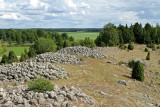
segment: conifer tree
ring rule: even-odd
[[[149,51],[146,57],[146,60],[150,60],[150,53]]]
[[[140,61],[136,61],[138,62],[135,62],[133,67],[132,74],[132,78],[135,79],[136,79],[142,82],[144,81],[144,69],[143,65]]]

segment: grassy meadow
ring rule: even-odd
[[[10,51],[14,51],[14,52],[17,56],[21,56],[22,52],[23,54],[25,49],[29,50],[29,47],[8,47],[9,52]]]
[[[147,55],[147,52],[143,52],[146,46],[144,45],[135,45],[135,49],[132,51],[127,52],[127,50],[103,50],[102,52],[107,55],[108,55],[108,58],[99,59],[83,57],[81,59],[86,63],[80,64],[82,65],[70,64],[57,64],[63,67],[68,73],[69,75],[69,79],[65,79],[55,80],[51,83],[56,84],[60,86],[74,86],[80,88],[84,92],[93,97],[99,104],[94,107],[98,107],[111,107],[151,107],[147,105],[151,103],[155,103],[160,101],[159,96],[160,95],[158,90],[160,87],[159,81],[160,69],[158,61],[159,63],[160,56],[158,50],[157,51],[153,51],[149,49],[151,53],[151,60],[149,61],[145,59]],[[127,62],[134,58],[140,58],[144,60],[147,65],[147,67],[145,70],[145,81],[143,82],[136,81],[131,78],[131,73],[132,69],[126,66],[117,64],[121,61],[126,62]],[[124,80],[127,82],[127,86],[124,86],[117,83],[120,80]],[[150,96],[153,100],[147,99],[149,98],[144,97],[145,94]],[[102,91],[108,94],[106,95],[101,95],[100,91]],[[88,107],[89,105],[83,106],[85,105],[78,105],[81,107]],[[110,61],[116,64],[111,64],[107,63],[109,61]],[[117,77],[112,76],[117,74]],[[151,85],[151,81],[153,81],[152,83]]]
[[[90,37],[88,38],[95,40],[99,34],[99,32],[59,32],[60,34],[65,33],[66,33],[70,36],[71,36],[75,38],[75,40],[78,40],[85,39],[86,37]]]
[[[15,56],[21,56],[22,52],[23,54],[25,49],[29,50],[29,47],[25,46],[27,47],[21,46],[19,47],[6,47],[7,51],[7,52],[4,53],[7,55],[8,55],[9,51],[15,51],[13,52],[17,55]],[[1,53],[0,57],[4,56],[2,55]]]

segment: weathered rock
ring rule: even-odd
[[[145,62],[141,59],[140,58],[136,58],[132,60],[129,64],[130,67],[133,67],[135,62],[140,61],[144,66],[145,68],[147,66]]]
[[[127,82],[124,80],[119,80],[118,83],[123,85],[127,85]]]

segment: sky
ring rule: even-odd
[[[109,22],[116,24],[114,25],[124,24],[122,25],[129,24],[133,24],[136,22],[142,23],[142,25],[143,25],[148,22],[152,25],[155,25],[160,22],[160,0],[0,0],[0,28],[101,28],[106,24]]]

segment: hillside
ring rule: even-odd
[[[33,106],[38,106],[42,107],[47,106],[46,104],[50,105],[49,107],[59,106],[68,107],[68,105],[75,105],[78,107],[116,107],[146,107],[159,106],[160,100],[160,73],[159,75],[160,68],[158,63],[160,58],[159,54],[159,50],[153,51],[150,48],[151,56],[151,60],[149,61],[145,60],[147,54],[144,50],[146,46],[144,45],[135,45],[135,49],[133,51],[121,50],[115,47],[97,48],[92,49],[84,47],[71,47],[63,49],[55,53],[45,53],[37,56],[25,62],[19,64],[15,63],[10,65],[0,66],[1,70],[0,75],[2,81],[1,85],[4,89],[6,94],[11,93],[9,98],[15,96],[14,91],[16,91],[19,97],[15,99],[11,100],[13,102],[6,102],[5,105],[10,104],[18,106],[22,105]],[[53,84],[56,85],[53,91],[44,93],[39,93],[28,92],[26,86],[22,87],[21,85],[25,85],[28,81],[33,79],[34,75],[38,76],[39,75],[44,77],[50,79]],[[131,71],[133,70],[124,64],[119,64],[119,62],[127,62],[135,58],[139,58],[145,61],[147,65],[145,69],[145,81],[143,82],[138,81],[131,78]],[[126,80],[126,85],[119,84],[118,81],[121,80]],[[54,93],[53,98],[51,93]],[[19,98],[24,99],[23,101],[19,99]],[[13,88],[11,86],[19,88],[14,88]],[[57,88],[61,86],[63,88]],[[64,91],[68,89],[70,91]],[[40,97],[34,97],[38,95]],[[18,89],[21,91],[19,93]],[[4,99],[4,97],[1,98]],[[23,102],[26,101],[26,103]]]
[[[159,58],[160,60],[159,52],[150,50],[151,52],[151,60],[149,61],[145,60],[147,53],[143,52],[146,46],[144,45],[136,45],[134,50],[132,51],[127,52],[126,50],[120,50],[104,49],[102,52],[109,56],[108,58],[104,59],[82,58],[85,63],[84,63],[80,65],[71,65],[59,64],[63,67],[64,67],[69,74],[69,79],[65,80],[61,80],[53,81],[54,84],[57,84],[61,86],[65,85],[68,86],[75,86],[80,88],[85,92],[96,99],[98,101],[98,105],[96,106],[119,107],[148,107],[155,106],[157,102],[158,104],[160,101],[160,77],[159,73],[160,69],[160,65],[158,64]],[[131,76],[131,69],[128,67],[124,65],[118,65],[119,61],[127,62],[133,58],[140,58],[144,60],[147,64],[147,68],[145,70],[145,80],[144,82],[140,82],[132,79]],[[116,83],[120,80],[124,80],[127,82],[127,86],[126,86]],[[151,85],[151,81],[152,79],[153,83]]]

